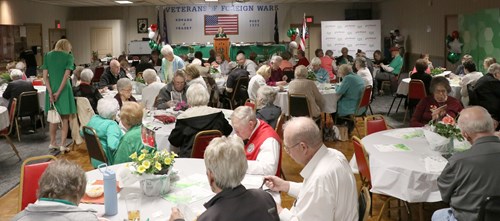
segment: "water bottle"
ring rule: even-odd
[[[118,211],[117,193],[116,186],[116,176],[115,172],[109,169],[108,170],[107,164],[101,164],[98,168],[103,175],[104,187],[104,197],[105,215],[110,216],[116,215]]]

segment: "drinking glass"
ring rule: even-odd
[[[131,193],[126,196],[126,204],[128,217],[128,221],[140,221],[140,212],[141,198],[141,194],[137,193]]]

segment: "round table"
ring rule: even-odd
[[[387,130],[371,134],[363,138],[362,142],[369,156],[369,160],[372,183],[372,187],[371,192],[393,196],[397,198],[411,203],[422,202],[436,202],[441,201],[441,196],[437,186],[437,179],[444,167],[441,163],[442,168],[429,171],[426,167],[426,161],[430,159],[445,160],[438,152],[431,150],[429,144],[423,135],[411,138],[403,138],[405,135],[414,133],[417,130],[423,130],[420,128],[400,128],[402,129]],[[407,151],[381,151],[376,145],[387,145],[390,144],[403,144],[411,149]]]
[[[39,102],[39,106],[43,111],[45,108],[45,100],[46,86],[34,86],[34,87],[37,91],[38,98]],[[4,106],[7,107],[9,102],[9,101],[3,98],[2,95],[4,91],[1,88],[0,90],[0,106]]]
[[[461,86],[459,85],[459,81],[458,81],[454,79],[447,79],[450,81],[450,85],[452,90],[449,94],[449,95],[454,97],[458,99],[459,100],[461,100],[461,92],[460,94]],[[409,84],[410,80],[411,82],[411,78],[404,78],[398,86],[397,90],[397,94],[406,96],[408,94]]]
[[[125,203],[125,198],[128,193],[141,193],[142,197],[141,204],[141,220],[168,220],[172,206],[178,206],[183,214],[188,216],[186,220],[192,220],[206,209],[202,205],[209,200],[215,195],[211,190],[206,177],[206,168],[203,159],[181,158],[175,159],[174,170],[178,171],[179,180],[174,182],[171,186],[172,190],[166,195],[186,195],[203,194],[206,196],[196,201],[188,203],[177,203],[169,201],[161,197],[149,197],[142,195],[139,182],[123,187],[118,194],[118,214],[114,216],[104,216],[106,218],[113,221],[122,221],[127,218],[127,211]],[[259,188],[262,183],[263,177],[256,175],[251,175],[247,174],[241,183],[247,188]],[[126,164],[112,165],[110,169],[114,170],[117,174],[117,179],[122,186],[122,179],[123,175],[128,175],[129,171],[125,166]],[[103,216],[104,213],[104,205],[96,204],[86,204],[82,203],[78,206],[85,209],[93,209],[97,211],[98,216]],[[91,183],[95,180],[102,180],[102,174],[96,169],[86,173],[88,182]],[[281,203],[280,193],[275,192],[270,192],[277,203]],[[197,188],[185,187],[191,185]]]
[[[321,95],[322,93],[323,100],[323,104],[320,108],[322,112],[329,113],[335,113],[337,108],[337,102],[339,98],[339,97],[336,92],[335,89],[330,89],[326,90],[320,90]],[[284,114],[287,115],[289,114],[289,110],[288,92],[279,92],[276,97],[274,104],[277,106],[279,106]]]
[[[9,114],[7,108],[3,106],[0,106],[0,131],[6,128],[10,125],[9,116]]]

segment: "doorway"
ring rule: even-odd
[[[36,51],[34,50],[36,61],[38,66],[43,64],[43,50],[42,43],[43,45],[42,28],[42,24],[33,24],[29,23],[24,25],[26,28],[26,45],[27,49],[31,49],[36,46]]]
[[[112,32],[112,28],[92,28],[90,34],[90,40],[91,50],[92,52],[96,51],[98,53],[98,57],[101,58],[105,57],[109,54],[113,55],[113,43]]]

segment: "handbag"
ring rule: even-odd
[[[53,124],[61,123],[61,119],[60,115],[57,110],[55,105],[53,104],[55,103],[51,103],[50,106],[50,108],[47,114],[47,121],[50,123],[55,123]]]

